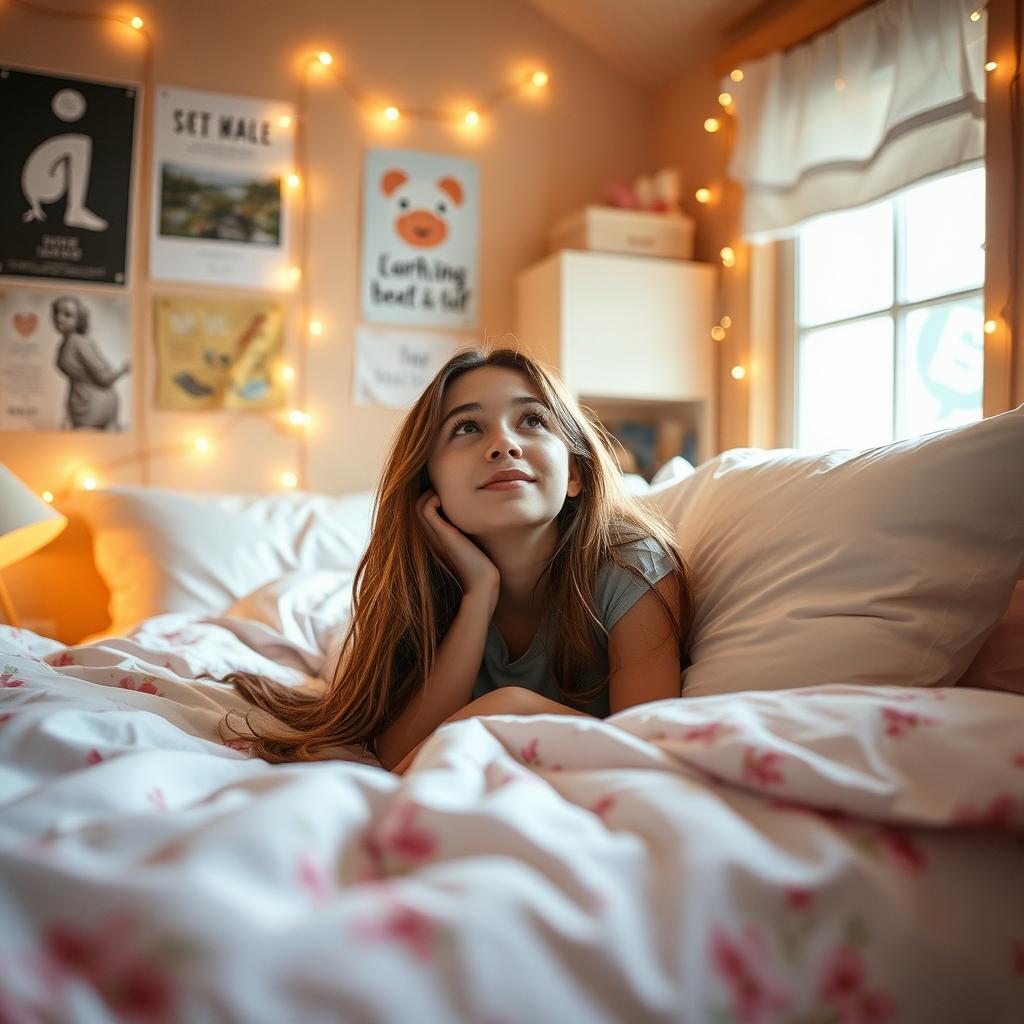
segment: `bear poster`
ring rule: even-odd
[[[282,291],[289,289],[288,266],[289,206],[285,181],[294,168],[294,108],[286,102],[158,86],[156,90],[152,200],[151,276],[158,280]]]
[[[130,215],[137,92],[135,85],[109,84],[0,67],[0,117],[3,142],[0,146],[0,276],[126,285]]]
[[[477,325],[479,207],[479,170],[475,161],[412,150],[374,149],[367,152],[364,163],[363,214],[362,320],[372,322],[438,328],[471,328]]]

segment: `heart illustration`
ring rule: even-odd
[[[17,332],[23,337],[28,337],[35,331],[38,321],[37,315],[33,313],[16,313],[13,318],[14,326]]]

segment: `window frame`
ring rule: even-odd
[[[891,412],[892,437],[895,441],[899,435],[903,355],[906,342],[906,319],[909,312],[964,299],[980,298],[985,317],[985,281],[973,288],[943,293],[913,302],[901,302],[904,272],[903,252],[906,246],[906,229],[903,196],[917,186],[986,166],[982,159],[951,169],[947,174],[927,179],[878,201],[892,204],[893,286],[893,301],[888,307],[806,327],[798,325],[799,294],[798,241],[796,235],[775,242],[778,272],[779,408],[777,428],[780,446],[796,448],[797,444],[796,428],[799,403],[799,361],[801,340],[804,335],[819,330],[887,316],[893,321],[893,406]],[[989,368],[986,361],[983,371],[983,390]],[[986,193],[989,173],[986,167]]]

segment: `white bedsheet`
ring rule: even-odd
[[[243,668],[312,687],[327,654],[265,623],[174,614],[147,620],[130,637],[71,647],[0,626],[0,1021],[141,1020],[279,1022],[705,1022],[1019,1024],[1024,1018],[1024,699],[999,691],[831,687],[661,701],[607,719],[492,716],[439,729],[403,778],[365,761],[270,766],[218,741],[215,724],[226,708],[246,706],[229,688],[193,677]]]

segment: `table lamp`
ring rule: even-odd
[[[0,462],[0,571],[28,556],[54,539],[67,526],[67,519],[44,502],[16,476]],[[0,576],[0,606],[9,624],[15,626],[20,624],[3,581]]]

